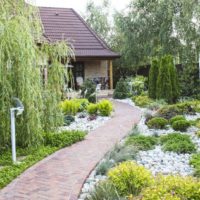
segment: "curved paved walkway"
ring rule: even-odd
[[[96,165],[113,146],[124,137],[133,126],[133,125],[139,121],[140,117],[140,111],[136,108],[134,108],[124,103],[114,102],[115,106],[115,115],[113,118],[97,129],[89,133],[84,141],[75,144],[59,151],[38,163],[26,171],[9,185],[0,191],[0,200],[23,200],[21,199],[30,200],[77,200],[80,191],[85,180]]]

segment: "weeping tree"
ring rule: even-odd
[[[159,66],[160,64],[158,59],[154,58],[152,61],[152,63],[149,74],[149,85],[148,89],[149,97],[155,99],[156,99],[157,82],[157,79],[159,71]]]
[[[12,98],[17,97],[21,99],[25,108],[24,114],[17,119],[17,144],[21,146],[39,145],[42,141],[42,132],[45,130],[50,130],[57,125],[57,116],[61,114],[58,109],[58,104],[61,98],[61,89],[63,86],[63,67],[60,66],[62,56],[66,58],[67,63],[72,52],[66,43],[50,45],[44,44],[40,51],[37,44],[42,37],[42,28],[38,13],[37,8],[27,5],[24,0],[19,0],[15,1],[11,0],[1,0],[0,9],[0,148],[5,148],[10,145],[10,117],[9,110],[12,105]],[[46,55],[52,64],[47,66],[49,70],[47,86],[44,86],[41,74],[41,68],[37,62],[41,54]],[[49,123],[55,120],[56,123]]]

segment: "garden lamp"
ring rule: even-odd
[[[11,136],[12,152],[12,157],[13,163],[16,163],[16,141],[15,126],[15,111],[17,116],[22,114],[24,110],[24,107],[21,101],[17,98],[13,98],[14,105],[15,106],[10,109],[11,119]]]

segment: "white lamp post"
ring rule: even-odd
[[[24,110],[24,107],[21,101],[17,98],[13,98],[13,99],[15,103],[15,107],[13,107],[10,109],[11,119],[11,136],[12,152],[12,157],[13,163],[16,163],[16,141],[15,126],[15,111],[17,112],[16,114],[17,116],[22,114]]]

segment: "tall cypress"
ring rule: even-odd
[[[159,73],[157,83],[157,88],[156,95],[157,99],[165,99],[168,103],[172,103],[173,99],[172,90],[172,85],[170,76],[170,72],[168,62],[169,64],[168,57],[169,56],[164,56],[161,60],[161,65],[159,69]]]
[[[177,74],[177,70],[173,62],[173,57],[169,55],[168,58],[168,62],[170,74],[171,81],[172,87],[172,98],[173,102],[176,102],[178,98],[180,93],[179,90],[179,86]]]
[[[157,82],[157,81],[159,70],[159,63],[158,59],[154,58],[152,61],[152,63],[149,74],[149,88],[148,86],[149,90],[148,88],[149,97],[153,99],[156,99]]]

